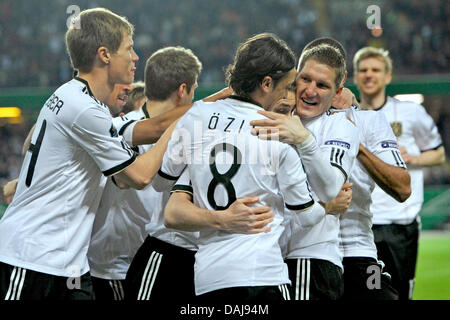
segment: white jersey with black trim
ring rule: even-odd
[[[158,192],[153,187],[151,183],[146,196],[147,200],[152,203],[151,216],[150,220],[146,222],[145,229],[146,233],[162,241],[190,250],[197,250],[198,248],[197,244],[198,232],[188,232],[171,229],[164,226],[164,210],[170,196],[170,190],[166,190]],[[149,117],[149,114],[147,110],[147,104],[145,104],[137,111],[133,111],[122,117],[115,118],[115,124],[118,128],[119,134],[126,134],[126,140],[131,146],[132,142],[131,140],[133,124],[135,124],[136,120],[142,120]]]
[[[353,169],[350,181],[353,185],[352,201],[347,212],[340,216],[340,238],[341,236],[340,248],[344,257],[371,257],[377,260],[377,253],[372,230],[372,214],[370,210],[371,196],[375,183],[361,163],[357,161]],[[406,169],[405,165],[396,144],[395,137],[387,121],[382,113],[353,108],[348,110],[349,115],[355,123],[358,129],[362,145],[369,151],[383,161],[388,164]]]
[[[398,145],[404,147],[409,155],[418,155],[425,151],[434,150],[442,146],[442,139],[432,118],[426,111],[424,107],[413,102],[401,101],[391,97],[387,97],[386,103],[377,112],[383,113],[394,130],[398,134],[397,141]],[[373,224],[409,224],[417,218],[422,206],[424,190],[423,181],[423,168],[411,166],[408,169],[411,179],[411,195],[405,202],[401,203],[392,198],[380,188],[376,186],[372,194],[372,203],[371,210],[373,214]]]
[[[348,120],[345,111],[336,111],[330,111],[312,120],[302,120],[305,126],[315,137],[318,145],[323,156],[327,158],[332,166],[338,168],[343,175],[346,181],[350,175],[359,149],[359,141],[358,131],[355,125]],[[287,249],[286,259],[311,258],[327,260],[342,268],[342,257],[339,247],[339,216],[327,214],[319,223],[311,227],[305,228],[293,228],[291,222],[291,227],[287,228],[285,236],[289,238]],[[314,190],[312,187],[312,192],[315,199],[317,199]],[[310,185],[314,185],[311,180]]]
[[[145,225],[149,222],[153,212],[154,204],[150,195],[151,185],[139,191],[133,188],[127,189],[119,189],[110,177],[108,178],[95,218],[88,253],[88,257],[91,275],[101,279],[116,280],[123,280],[135,254],[144,241],[146,236]],[[117,131],[121,134],[128,125],[135,121],[148,118],[148,114],[144,106],[121,117],[112,118]],[[152,145],[141,145],[132,149],[138,154],[142,154],[151,149]]]
[[[250,134],[250,120],[265,118],[257,112],[260,107],[243,98],[233,97],[215,102],[198,101],[179,121],[167,149],[159,175],[160,184],[157,189],[164,188],[164,180],[177,179],[186,166],[191,179],[193,191],[193,201],[199,207],[214,210],[224,210],[237,198],[248,196],[258,196],[260,205],[269,205],[275,214],[273,222],[269,224],[271,231],[267,233],[251,235],[235,234],[224,231],[201,231],[195,265],[195,289],[197,295],[227,287],[277,285],[290,283],[286,265],[283,261],[280,247],[278,242],[283,229],[282,223],[286,216],[309,215],[314,204],[306,184],[306,176],[302,168],[301,161],[293,147],[277,141],[266,141]],[[173,182],[165,186],[171,186]]]
[[[32,138],[30,147],[24,159],[15,196],[0,222],[0,262],[52,275],[70,277],[84,274],[89,271],[87,254],[94,218],[98,207],[106,176],[110,176],[124,169],[136,159],[134,153],[121,137],[117,136],[108,107],[99,101],[92,95],[88,84],[84,79],[76,78],[58,88],[46,102],[40,112]]]

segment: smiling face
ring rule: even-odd
[[[298,115],[303,118],[312,118],[320,115],[326,112],[331,107],[333,98],[337,92],[335,81],[336,73],[335,69],[325,64],[323,64],[313,59],[309,59],[304,65],[304,66],[298,75],[296,83],[297,88],[296,97],[296,110]]]
[[[136,68],[135,64],[139,59],[133,48],[133,41],[131,36],[126,32],[124,32],[121,44],[117,52],[111,54],[110,58],[109,79],[112,84],[131,84],[134,80],[134,76]]]
[[[358,68],[354,74],[354,80],[357,85],[358,89],[362,94],[367,96],[372,97],[384,92],[385,88],[391,81],[391,74],[386,71],[386,67],[384,61],[380,58],[373,57],[369,57],[359,62]]]

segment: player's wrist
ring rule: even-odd
[[[304,137],[302,141],[300,143],[296,143],[295,146],[297,150],[300,154],[310,153],[314,152],[317,148],[317,144],[314,135],[310,133],[312,132],[307,131],[307,133]]]

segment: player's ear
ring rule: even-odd
[[[185,93],[186,91],[187,93],[187,85],[184,83],[183,83],[178,87],[177,92],[178,99],[179,97],[180,99],[184,97]]]
[[[343,78],[341,82],[341,86],[343,86],[347,79],[347,72],[346,70]]]
[[[390,72],[386,74],[386,79],[385,77],[386,81],[385,80],[386,84],[386,85],[390,84],[392,79],[392,75]]]
[[[261,87],[265,92],[269,92],[271,87],[273,84],[273,79],[269,76],[265,76],[262,81],[261,83]]]
[[[110,62],[110,53],[108,48],[104,46],[102,46],[97,49],[97,55],[100,61],[104,63],[105,64],[109,64]]]

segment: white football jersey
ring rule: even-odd
[[[287,214],[308,214],[314,203],[307,188],[306,177],[296,151],[289,145],[275,141],[266,141],[250,134],[250,121],[265,118],[256,112],[262,108],[238,97],[234,97],[211,103],[199,101],[180,119],[170,142],[159,175],[168,179],[176,179],[186,166],[192,183],[194,203],[199,207],[214,210],[224,210],[237,198],[248,196],[258,196],[260,205],[269,205],[275,214],[274,221],[270,224],[271,232],[253,235],[236,234],[223,231],[201,231],[195,265],[195,289],[197,295],[227,287],[277,285],[290,283],[286,265],[283,260],[278,242],[283,229],[282,222]]]
[[[164,211],[170,196],[170,190],[166,190],[157,192],[151,184],[149,195],[153,204],[152,215],[151,220],[145,226],[145,230],[149,235],[167,243],[190,250],[195,251],[198,249],[198,240],[199,232],[190,232],[177,230],[165,227],[164,222]],[[173,188],[177,189],[179,185],[189,185],[189,175],[182,174]]]
[[[131,189],[119,189],[109,177],[106,184],[95,218],[88,253],[88,257],[91,275],[102,279],[123,280],[135,254],[144,241],[146,236],[145,226],[149,221],[153,212],[154,204],[150,196],[151,187],[148,186],[142,190]],[[125,128],[134,121],[148,118],[148,113],[145,106],[124,116],[113,118],[113,122],[118,132],[122,134]],[[142,154],[151,149],[152,145],[143,145],[133,148],[137,154]]]
[[[108,107],[96,99],[92,94],[88,84],[84,79],[76,78],[58,88],[41,109],[31,141],[31,145],[24,159],[15,196],[0,222],[0,261],[12,265],[52,275],[70,277],[81,275],[89,271],[87,252],[94,219],[99,203],[105,180],[104,176],[109,176],[119,172],[131,164],[136,158],[133,152],[121,137],[117,136]]]
[[[345,111],[329,111],[319,117],[308,121],[302,120],[305,126],[315,137],[322,154],[328,158],[331,165],[338,168],[342,173],[346,179],[352,174],[352,170],[359,148],[360,142],[357,127],[347,119]],[[288,243],[286,259],[309,258],[323,259],[329,261],[342,268],[342,256],[339,249],[339,216],[327,214],[319,223],[311,227],[305,228],[294,228],[292,222],[290,229],[286,229],[287,235],[290,239]],[[312,187],[313,197],[317,200],[314,191]]]
[[[414,155],[418,155],[424,151],[436,149],[442,145],[442,140],[437,128],[432,118],[426,111],[424,107],[413,102],[400,101],[391,97],[387,97],[386,103],[377,112],[383,113],[397,134],[397,141],[398,145],[404,147],[409,154]],[[392,198],[377,186],[373,192],[371,210],[373,214],[373,224],[409,224],[417,217],[423,202],[423,168],[411,166],[408,170],[411,178],[411,195],[405,202],[401,203]]]
[[[197,250],[198,248],[197,244],[198,232],[188,232],[171,229],[164,226],[164,210],[170,196],[170,189],[158,192],[152,187],[153,181],[148,189],[146,197],[148,202],[152,203],[151,217],[145,226],[145,230],[149,235],[157,238],[162,241],[190,250]],[[131,145],[132,130],[135,123],[135,119],[140,120],[150,117],[145,103],[139,111],[133,111],[122,117],[115,118],[115,124],[118,128],[119,134],[124,134],[127,142]]]
[[[370,210],[371,196],[375,183],[361,163],[357,161],[349,181],[353,183],[353,191],[351,204],[347,212],[340,216],[340,235],[341,239],[340,246],[342,253],[345,257],[371,257],[377,259],[377,253],[372,230],[372,215]],[[362,145],[378,158],[391,165],[406,168],[396,143],[395,138],[389,124],[383,114],[375,111],[361,110],[354,108],[348,110],[349,115],[355,123],[358,128]]]

